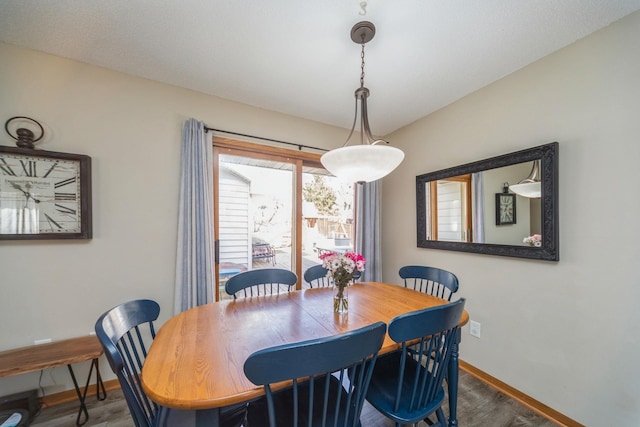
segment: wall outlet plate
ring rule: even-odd
[[[469,330],[470,335],[479,338],[481,337],[481,324],[478,322],[474,321],[470,321],[469,324],[470,325]]]

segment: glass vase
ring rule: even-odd
[[[340,314],[344,314],[348,313],[348,285],[339,286],[335,285],[334,288],[334,294],[333,301],[334,313]]]

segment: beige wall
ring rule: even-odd
[[[212,127],[318,146],[339,145],[347,135],[347,131],[275,113],[166,85],[0,43],[0,122],[17,115],[34,117],[45,126],[48,140],[40,148],[55,151],[84,153],[91,156],[93,163],[93,207],[94,237],[89,241],[0,241],[0,350],[32,344],[34,340],[45,338],[59,339],[87,334],[93,330],[96,319],[102,312],[126,300],[143,297],[156,299],[162,307],[161,323],[169,317],[173,309],[178,186],[181,127],[185,118],[194,117]],[[0,379],[0,395],[36,388],[38,384],[38,373]],[[67,369],[62,367],[44,372],[42,383],[47,394],[71,387]],[[13,140],[1,130],[0,145],[14,145]],[[80,377],[85,377],[89,365],[79,366]],[[109,372],[105,363],[102,371]]]
[[[640,243],[640,195],[636,188],[640,150],[640,13],[635,13],[603,30],[534,63],[387,137],[409,153],[401,168],[383,180],[383,236],[384,280],[398,282],[397,269],[406,264],[427,264],[455,271],[461,282],[459,295],[467,298],[469,316],[482,324],[482,339],[471,337],[465,326],[461,348],[462,359],[587,426],[640,426],[640,307]],[[415,228],[415,176],[421,174],[554,141],[559,141],[560,217],[560,259],[558,263],[416,248]]]

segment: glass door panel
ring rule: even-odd
[[[293,270],[292,242],[294,218],[293,188],[295,164],[282,161],[260,159],[236,155],[220,154],[218,158],[218,213],[218,251],[220,298],[230,297],[224,292],[224,285],[229,278],[240,272],[256,269],[277,267]]]
[[[353,248],[354,224],[354,190],[352,185],[345,185],[332,176],[321,166],[319,154],[285,149],[214,137],[214,224],[216,244],[216,265],[218,292],[218,299],[230,298],[223,289],[229,277],[244,271],[272,267],[288,269],[296,273],[299,279],[297,288],[308,286],[302,278],[306,269],[320,263],[319,254],[327,250],[343,252]]]
[[[353,250],[354,222],[354,197],[352,184],[345,184],[329,174],[323,169],[303,167],[302,184],[302,257],[303,271],[310,267],[321,263],[319,255],[326,251],[332,251],[343,252],[347,250]],[[303,287],[308,287],[307,283],[303,281]]]

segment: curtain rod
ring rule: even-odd
[[[206,126],[204,127],[206,134],[210,131],[214,131],[229,134],[246,137],[268,141],[276,143],[284,144],[298,147],[298,151],[302,151],[302,148],[306,148],[311,149],[322,151],[330,151],[327,149],[321,148],[300,144],[273,139],[257,136],[239,133],[212,128]]]

